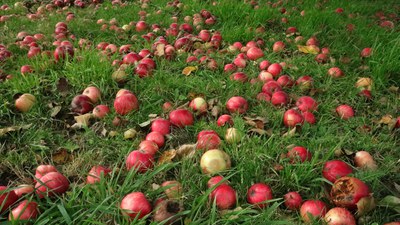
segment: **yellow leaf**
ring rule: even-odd
[[[55,164],[64,164],[72,160],[72,156],[68,153],[67,149],[63,148],[60,148],[57,152],[52,155],[52,159]]]
[[[187,75],[185,76],[189,76],[192,72],[197,70],[199,68],[196,66],[187,66],[189,67],[185,67],[182,72],[182,74]]]
[[[315,45],[305,46],[298,45],[298,47],[297,45],[299,51],[304,53],[307,54],[318,54],[319,50],[320,49],[316,46]]]

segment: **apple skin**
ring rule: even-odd
[[[93,109],[92,113],[95,117],[101,119],[105,117],[110,111],[109,107],[106,105],[98,105]]]
[[[291,159],[291,163],[293,163],[299,160],[300,160],[300,162],[310,161],[312,157],[311,151],[310,153],[305,147],[299,146],[295,146],[287,153],[287,157]]]
[[[69,182],[65,176],[58,172],[49,172],[42,176],[36,184],[35,189],[36,189],[36,193],[39,197],[40,198],[44,198],[45,196],[46,195],[50,197],[55,195],[58,194],[62,194],[66,192],[68,190],[69,186]]]
[[[303,117],[305,122],[310,124],[312,125],[316,123],[316,119],[313,113],[308,111],[305,111],[301,113]]]
[[[341,105],[336,108],[336,112],[341,119],[346,120],[350,119],[350,118],[354,117],[354,111],[352,107],[348,105]]]
[[[304,122],[304,118],[301,114],[301,113],[294,109],[289,109],[284,113],[283,120],[285,126],[290,128],[299,125],[301,126]]]
[[[39,165],[36,170],[35,173],[35,179],[38,180],[43,176],[48,173],[51,172],[58,172],[58,170],[52,165]]]
[[[5,192],[2,192],[8,189],[6,186],[0,186],[0,213],[1,213],[5,212],[8,208],[18,200],[18,197],[13,190]]]
[[[271,103],[275,106],[283,106],[289,103],[289,97],[287,93],[283,91],[277,91],[273,93],[271,97]]]
[[[363,58],[366,58],[371,56],[372,54],[372,48],[365,48],[360,52],[360,56]]]
[[[91,86],[88,87],[84,90],[82,94],[88,96],[91,100],[93,104],[97,103],[101,96],[101,92],[100,91],[97,87]]]
[[[281,73],[283,68],[282,67],[279,63],[275,63],[271,64],[267,69],[267,72],[271,73],[274,77],[276,77]]]
[[[322,172],[323,177],[330,181],[330,182],[334,183],[338,178],[346,176],[352,173],[353,171],[351,167],[346,163],[340,160],[330,160],[332,161],[328,161],[324,164]]]
[[[288,193],[284,195],[284,203],[287,208],[293,210],[299,210],[302,204],[302,199],[301,195],[297,192],[288,192]]]
[[[234,123],[232,117],[230,115],[224,114],[225,115],[221,115],[217,120],[217,126],[221,127],[222,126],[228,125],[233,126]]]
[[[20,111],[21,112],[28,112],[33,106],[36,102],[36,97],[30,94],[23,94],[15,101],[15,105],[16,109]]]
[[[260,208],[264,208],[267,207],[268,203],[264,202],[273,198],[271,188],[267,185],[263,183],[256,183],[249,188],[247,192],[247,202]]]
[[[194,121],[193,114],[189,111],[185,109],[177,109],[172,111],[171,111],[169,115],[169,119],[171,123],[172,124],[180,128],[182,128],[186,126],[190,126],[193,125]]]
[[[343,71],[339,68],[337,67],[333,67],[328,70],[328,75],[330,75],[332,77],[336,78],[343,77],[344,75]]]
[[[156,131],[164,135],[166,135],[170,133],[171,122],[169,120],[163,119],[157,119],[153,121],[151,127],[151,131]]]
[[[308,223],[311,222],[313,216],[315,218],[319,217],[323,218],[325,215],[327,211],[327,207],[325,203],[321,201],[317,200],[306,200],[301,206],[300,210],[300,214],[304,222]]]
[[[126,115],[131,112],[139,109],[139,105],[137,97],[133,94],[129,93],[125,93],[127,94],[123,94],[115,98],[114,103],[114,108],[116,112],[120,115]]]
[[[152,168],[153,168],[154,164],[154,159],[153,155],[145,153],[139,150],[133,150],[128,156],[126,160],[126,166],[128,170],[134,169],[138,171],[139,173],[143,173]]]
[[[140,219],[147,215],[151,213],[152,209],[151,205],[144,194],[141,192],[133,192],[128,194],[123,198],[121,202],[120,207],[123,211],[123,214],[128,216],[132,219],[136,218]]]
[[[28,195],[34,192],[35,190],[34,191],[34,187],[33,185],[23,184],[21,185],[20,185],[16,188],[14,190],[15,194],[20,198],[25,195]]]
[[[226,184],[222,184],[214,189],[210,194],[209,197],[210,201],[213,202],[215,201],[215,203],[218,209],[223,210],[233,208],[236,204],[236,199],[237,199],[236,195],[236,191],[230,186]]]
[[[10,213],[9,217],[9,221],[14,221],[29,220],[36,219],[39,213],[38,206],[38,204],[37,203],[33,201],[29,202],[28,200],[23,200],[25,201],[20,202],[17,207],[13,209]]]
[[[231,97],[226,103],[226,108],[227,108],[229,112],[234,113],[244,114],[247,110],[248,109],[248,105],[247,100],[240,96],[233,96],[235,97]]]
[[[89,173],[87,177],[86,183],[88,184],[92,184],[100,182],[101,176],[105,176],[111,172],[111,169],[108,168],[100,165],[96,165],[98,166],[93,166]]]
[[[212,130],[203,130],[199,132],[197,136],[197,141],[199,141],[203,136],[211,134],[214,135],[218,136],[218,133],[216,131]]]
[[[71,103],[71,107],[73,112],[81,114],[85,114],[93,110],[93,104],[91,100],[88,96],[84,95],[78,95],[74,97]]]

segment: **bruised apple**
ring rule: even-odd
[[[32,108],[36,101],[36,97],[30,94],[24,94],[19,97],[18,98],[15,102],[15,106],[18,111],[23,112],[27,112]]]
[[[96,165],[98,166],[93,166],[91,170],[89,172],[86,183],[90,184],[94,184],[95,183],[100,182],[101,177],[103,177],[110,173],[111,171],[110,169],[100,165]]]
[[[223,151],[218,149],[213,149],[205,152],[202,156],[200,161],[200,165],[203,172],[203,173],[208,174],[213,174],[218,173],[230,168],[231,164],[231,161],[229,155]]]
[[[85,95],[81,94],[83,95],[78,95],[74,97],[71,103],[71,105],[72,111],[76,113],[83,114],[87,113],[93,110],[93,104],[91,99],[86,95]]]

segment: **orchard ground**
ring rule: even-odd
[[[117,2],[105,2],[96,6],[88,4],[82,9],[76,6],[47,8],[30,0],[21,5],[12,0],[2,0],[7,6],[0,11],[0,42],[12,55],[0,58],[0,184],[13,188],[21,184],[34,184],[35,169],[42,164],[52,164],[71,181],[68,191],[58,197],[40,199],[35,195],[28,195],[23,198],[39,202],[39,214],[34,224],[130,224],[129,220],[122,214],[119,205],[123,197],[131,192],[140,191],[152,202],[165,195],[159,185],[168,180],[177,180],[182,184],[183,192],[179,200],[183,205],[182,220],[186,224],[303,224],[299,212],[285,209],[282,196],[291,191],[298,191],[304,199],[319,199],[334,208],[329,193],[332,184],[322,176],[322,167],[326,161],[340,159],[353,167],[352,175],[365,182],[375,198],[377,206],[365,215],[356,214],[359,224],[381,224],[400,220],[399,203],[387,204],[383,199],[388,196],[400,196],[400,129],[396,128],[396,120],[400,115],[400,46],[399,23],[400,4],[396,0],[378,1],[283,1],[268,3],[262,0],[249,2],[224,0],[218,1],[185,1],[174,5],[162,0]],[[222,141],[219,147],[231,157],[232,167],[218,174],[224,176],[237,193],[237,204],[229,211],[218,210],[208,198],[211,190],[206,187],[211,175],[201,173],[200,164],[201,150],[195,151],[192,157],[175,157],[169,162],[160,162],[168,150],[177,149],[182,145],[196,143],[197,134],[203,130],[216,130]],[[135,149],[150,131],[150,121],[156,117],[168,119],[168,112],[162,107],[165,102],[172,102],[172,108],[188,108],[189,102],[200,95],[211,105],[205,114],[195,116],[194,125],[181,128],[173,127],[171,134],[166,136],[165,143],[155,155],[155,167],[144,173],[126,170],[125,162],[128,154]],[[211,13],[213,19],[196,27],[190,19],[194,36],[202,29],[210,30],[211,35],[221,32],[222,40],[217,48],[197,39],[189,51],[177,50],[173,55],[161,54],[159,48],[152,48],[156,40],[147,41],[142,35],[152,31],[151,24],[160,24],[160,31],[154,33],[155,37],[167,35],[165,31],[174,21],[179,25],[204,9]],[[290,100],[285,106],[276,106],[256,98],[263,86],[262,82],[249,82],[260,73],[258,62],[265,59],[272,63],[285,63],[281,75],[286,74],[295,80],[304,75],[312,76],[313,85],[307,89],[298,85],[283,88]],[[107,54],[96,48],[102,41],[119,47],[128,44],[135,53],[145,48],[158,53],[153,56],[156,66],[149,76],[141,78],[136,74],[134,64],[125,68],[127,76],[124,82],[116,82],[112,75],[120,67],[112,64],[114,60],[122,60],[123,54]],[[70,102],[88,86],[97,86],[101,92],[100,104],[109,105],[110,113],[103,119],[91,119],[87,125],[76,125]],[[256,61],[246,60],[246,67],[238,69],[249,77],[244,83],[230,78],[231,72],[224,72],[224,66],[234,61],[239,52],[230,52],[233,42],[246,43],[259,40],[264,56]],[[283,126],[284,111],[296,106],[296,100],[302,96],[312,96],[319,104],[315,112],[316,124],[305,124],[295,130]],[[74,45],[74,56],[55,63],[54,56],[55,26],[59,21],[67,24],[66,38]],[[122,88],[130,90],[138,99],[140,108],[120,117],[119,125],[115,126],[116,113],[113,104],[117,92]],[[249,186],[261,182],[271,186],[273,199],[265,209],[256,209],[247,203],[246,196]],[[217,126],[217,117],[222,114],[232,114],[234,126],[243,134],[238,142],[231,143],[224,140],[228,126]],[[42,52],[49,51],[50,55],[41,54],[28,58],[29,43],[24,46],[16,36],[23,30],[30,35],[43,34],[43,39],[35,41]],[[313,154],[310,161],[293,163],[284,156],[292,146],[304,146]],[[85,184],[88,173],[94,165],[105,165],[113,171],[99,183],[92,185]],[[373,157],[378,169],[356,168],[353,155],[360,150],[368,151]],[[248,109],[244,114],[230,113],[224,104],[233,96],[241,96],[248,101]],[[15,100],[23,93],[32,94],[37,99],[32,108],[23,113],[16,109]],[[306,40],[316,37],[318,49],[329,48],[325,64],[316,61],[315,47],[306,47]],[[344,103],[354,108],[354,117],[344,121],[334,110]],[[141,20],[140,11],[145,11],[144,18],[149,27],[145,32],[138,32],[128,23]],[[204,49],[197,58],[206,55],[209,59],[202,63],[185,61],[195,48]],[[371,90],[371,98],[359,94],[361,89],[355,85],[362,76],[373,81],[362,88]],[[328,69],[338,66],[345,76],[336,78],[328,74]],[[281,40],[285,46],[282,51],[273,51],[273,44]],[[20,70],[23,65],[30,65],[34,72],[22,74]],[[92,45],[85,49],[79,46],[79,39],[90,41]],[[372,48],[372,54],[367,57],[359,56],[364,48]],[[151,213],[147,219],[138,220],[134,224],[144,224],[152,222]],[[136,130],[128,140],[124,136],[124,132],[130,129]],[[173,46],[177,36],[171,35],[165,38]],[[0,215],[0,224],[8,218],[7,211]],[[296,33],[286,32],[289,27],[296,27]],[[177,35],[181,38],[186,32],[178,30]]]

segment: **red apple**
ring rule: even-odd
[[[301,113],[303,117],[305,122],[310,124],[312,125],[316,123],[316,119],[313,113],[308,111],[303,111],[305,112],[301,112]]]
[[[344,75],[344,74],[340,68],[336,67],[333,67],[328,70],[328,75],[330,75],[332,77],[336,78],[343,77]]]
[[[338,178],[346,176],[352,173],[352,168],[346,163],[340,160],[330,160],[332,161],[328,161],[324,164],[322,172],[323,177],[330,181],[330,182],[334,183]]]
[[[97,103],[97,102],[101,96],[101,92],[100,91],[97,87],[94,86],[90,86],[88,87],[84,90],[82,94],[88,96],[94,104]]]
[[[23,184],[21,185],[20,185],[16,188],[14,190],[15,194],[20,198],[25,195],[27,195],[32,193],[36,190],[34,190],[34,186],[33,185]]]
[[[279,83],[273,80],[271,80],[264,84],[262,88],[262,92],[267,93],[273,95],[271,94],[277,91],[281,91],[282,89],[282,88]]]
[[[36,97],[30,94],[24,94],[20,96],[19,96],[17,100],[15,102],[15,106],[18,111],[23,112],[27,112],[32,108],[36,101]]]
[[[272,199],[272,192],[271,188],[267,185],[263,183],[256,183],[249,188],[247,192],[247,202],[258,207],[263,208],[267,207],[268,203],[264,202]]]
[[[244,114],[247,110],[248,109],[248,105],[247,100],[240,96],[234,96],[229,99],[226,104],[226,108],[227,108],[229,112],[234,113]]]
[[[165,139],[163,134],[156,131],[153,131],[147,134],[145,139],[149,141],[151,141],[155,143],[156,143],[159,148],[163,146],[165,142]]]
[[[93,166],[89,173],[87,177],[86,183],[88,184],[92,184],[100,182],[101,177],[103,177],[110,173],[111,171],[112,170],[108,168],[100,165],[96,165],[98,166]]]
[[[146,22],[144,21],[138,21],[136,24],[136,31],[138,32],[142,32],[146,31],[148,27]]]
[[[152,209],[151,205],[144,194],[141,192],[133,192],[129,194],[128,194],[123,198],[121,202],[120,207],[123,211],[123,214],[128,216],[132,219],[136,218],[140,219],[151,213]]]
[[[8,208],[18,200],[18,197],[13,190],[8,190],[8,187],[4,186],[0,186],[0,213],[1,213],[5,212]]]
[[[270,73],[265,70],[263,70],[259,73],[258,78],[259,80],[265,83],[269,81],[270,81],[274,80],[274,76]]]
[[[297,161],[303,162],[306,161],[310,161],[312,157],[311,151],[310,153],[305,147],[299,146],[295,146],[287,153],[287,157],[291,160],[291,163],[293,163]]]
[[[153,121],[151,127],[151,131],[156,131],[164,135],[166,135],[170,133],[170,129],[171,125],[170,121],[165,119],[157,119]]]
[[[152,168],[153,168],[154,164],[154,158],[152,154],[148,154],[143,152],[139,150],[138,150],[131,151],[126,160],[126,166],[128,170],[129,170],[133,169],[138,171],[139,173],[143,173]]]
[[[323,218],[325,215],[328,209],[325,203],[321,201],[317,200],[306,200],[301,206],[300,210],[300,214],[304,222],[308,223],[312,221],[312,219],[314,219]]]
[[[193,114],[189,111],[185,109],[178,109],[170,112],[169,117],[170,122],[174,125],[181,128],[186,126],[190,126],[193,125],[194,121]]]
[[[336,112],[341,119],[347,120],[353,117],[354,117],[354,111],[352,107],[348,105],[341,105],[336,108]]]
[[[374,159],[370,153],[366,151],[357,151],[354,157],[354,162],[356,167],[369,170],[374,170],[378,168]]]
[[[355,219],[352,213],[346,209],[344,208],[338,207],[337,207],[330,209],[326,214],[324,218],[324,219],[327,224],[328,225],[344,225],[342,224],[351,225],[355,225],[357,224]]]
[[[340,178],[335,181],[333,185],[330,193],[331,199],[335,205],[339,207],[343,207],[348,209],[353,210],[357,209],[357,204],[359,200],[365,197],[370,197],[371,195],[369,188],[364,182],[356,178],[352,177],[345,177]]]
[[[207,103],[205,99],[201,97],[196,97],[190,102],[189,107],[190,108],[194,111],[196,111],[201,114],[206,113],[208,108],[208,107]]]
[[[272,48],[273,52],[280,52],[284,50],[285,46],[285,45],[282,41],[278,41],[274,43]]]
[[[207,135],[202,135],[198,140],[196,144],[196,148],[199,149],[207,151],[208,150],[212,149],[216,149],[220,146],[221,142],[221,140],[218,135],[214,134],[205,134]]]
[[[284,195],[284,203],[287,208],[292,210],[296,210],[300,209],[300,208],[302,204],[302,199],[301,195],[297,192],[288,192],[288,193]]]
[[[36,180],[39,180],[41,177],[50,172],[58,172],[58,170],[52,165],[39,165],[36,170],[35,175]]]
[[[242,72],[237,72],[230,75],[230,80],[238,81],[243,83],[247,82],[248,78],[246,74]]]
[[[133,94],[127,93],[125,94],[123,94],[115,98],[114,103],[114,107],[116,112],[120,115],[125,115],[131,112],[132,111],[137,110],[139,109],[139,105],[137,97]]]
[[[17,207],[13,209],[10,213],[9,217],[9,221],[16,221],[29,220],[36,219],[39,213],[38,206],[37,202],[25,200],[24,201],[20,202]]]
[[[236,192],[231,186],[224,184],[222,184],[214,189],[210,194],[209,197],[210,201],[215,203],[218,209],[222,210],[229,209],[235,206],[236,204]]]
[[[224,184],[228,185],[228,182],[227,181],[223,181],[223,182],[221,181],[225,178],[224,177],[219,175],[217,176],[211,177],[207,183],[207,187],[210,188],[211,188],[218,184],[219,182],[220,184],[218,185],[222,185]]]
[[[371,56],[372,54],[372,48],[365,48],[361,51],[360,55],[361,57],[366,58]]]
[[[267,71],[273,75],[275,77],[279,75],[282,71],[282,66],[278,63],[274,63],[272,64],[268,67]]]
[[[86,95],[78,95],[74,97],[71,103],[71,107],[73,112],[81,114],[85,114],[93,110],[93,104],[90,98]]]
[[[21,65],[20,71],[22,75],[26,75],[30,73],[33,73],[33,69],[32,66],[28,65],[23,65],[22,67]]]
[[[273,93],[271,97],[271,103],[276,106],[282,106],[288,104],[289,100],[289,96],[283,91],[277,91]]]
[[[318,107],[318,105],[316,101],[311,97],[307,96],[302,96],[296,101],[296,105],[300,111],[304,112],[305,111],[316,111]]]
[[[93,109],[92,113],[95,117],[100,119],[105,117],[109,112],[110,110],[108,106],[106,105],[98,105]]]
[[[199,132],[197,136],[197,140],[200,140],[203,136],[211,134],[214,135],[218,136],[218,133],[216,131],[212,130],[203,130]]]
[[[221,115],[217,120],[217,124],[219,127],[224,126],[228,124],[228,125],[233,126],[234,123],[232,117],[230,115],[224,114],[225,115]]]
[[[282,75],[275,81],[282,87],[292,87],[294,84],[294,80],[288,75]]]
[[[53,54],[55,59],[57,62],[63,60],[67,58],[72,58],[74,55],[74,50],[72,46],[66,45],[61,45],[56,48]]]
[[[158,145],[154,142],[149,140],[144,140],[139,144],[138,149],[139,150],[143,152],[148,154],[155,155],[156,153],[159,149]]]
[[[253,61],[258,59],[264,56],[264,54],[262,50],[260,48],[256,47],[250,47],[247,51],[246,56],[247,54],[248,59],[253,60]]]
[[[40,198],[44,198],[44,196],[53,196],[57,194],[62,194],[64,193],[68,190],[69,186],[69,182],[65,176],[58,172],[50,172],[48,173],[47,173],[38,180],[35,186],[36,192],[36,193],[39,197]]]
[[[288,109],[284,114],[283,118],[283,122],[286,127],[294,127],[298,125],[302,125],[304,122],[304,118],[300,112],[294,109]]]

